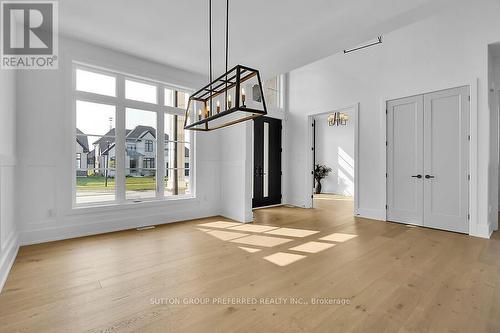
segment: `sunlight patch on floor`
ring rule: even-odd
[[[336,245],[334,244],[311,241],[289,249],[289,250],[294,251],[310,253],[317,253],[332,247]]]
[[[258,246],[267,247],[272,247],[286,243],[292,241],[291,239],[282,238],[265,236],[255,235],[251,235],[249,236],[240,238],[232,240],[231,242],[239,243],[242,244]]]
[[[247,224],[223,221],[216,221],[197,225],[197,229],[220,240],[249,246],[238,246],[238,248],[249,253],[256,253],[262,251],[262,248],[270,248],[291,242],[301,240],[299,239],[320,233],[320,231],[315,230],[292,228],[281,227],[265,225]],[[285,266],[319,252],[332,248],[339,243],[345,242],[358,236],[357,235],[344,233],[335,233],[319,238],[318,241],[306,241],[299,245],[289,248],[289,251],[303,252],[302,255],[292,253],[278,252],[262,258],[268,261],[279,266]],[[294,239],[278,237],[276,236],[293,237]],[[333,243],[320,242],[322,241],[335,242]]]
[[[269,234],[281,236],[294,237],[305,237],[309,236],[313,234],[319,233],[319,231],[301,229],[287,228],[279,228],[274,230],[265,232],[265,234]]]
[[[211,230],[213,231],[209,231],[206,233],[217,238],[224,241],[231,240],[242,237],[248,236],[248,234],[235,232],[231,232],[219,230]]]
[[[278,252],[276,253],[262,258],[270,262],[279,266],[285,266],[302,259],[306,257],[307,256],[301,255],[293,254],[282,252]]]
[[[212,222],[200,224],[197,226],[204,227],[223,228],[227,228],[237,226],[242,224],[240,223],[229,222],[223,221],[215,221],[217,222]]]
[[[239,246],[238,248],[239,248],[247,252],[251,253],[255,253],[261,251],[261,249],[252,248]]]
[[[231,230],[235,230],[242,231],[259,233],[277,229],[277,227],[260,225],[248,224],[242,224],[244,225],[239,224],[241,225],[235,227],[231,227]]]
[[[340,242],[344,242],[354,238],[358,236],[357,235],[341,233],[333,233],[333,234],[320,238],[320,240],[327,241]]]
[[[352,201],[354,200],[352,196],[331,195],[324,194],[317,194],[313,196],[314,200],[320,200],[339,201]]]

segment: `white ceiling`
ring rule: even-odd
[[[264,77],[288,71],[337,52],[431,15],[442,8],[443,4],[452,0],[234,0],[230,0],[230,66],[239,63],[260,68]],[[64,0],[60,3],[60,29],[62,34],[74,37],[154,61],[200,73],[206,74],[208,69],[208,0],[84,0]],[[223,61],[225,0],[213,0],[214,22],[214,64],[216,73],[221,72],[224,65]]]

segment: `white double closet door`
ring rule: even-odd
[[[390,101],[387,105],[387,219],[391,221],[465,233],[468,233],[469,154],[469,120],[470,106],[469,87],[461,87],[447,90]]]

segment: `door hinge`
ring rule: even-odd
[[[385,207],[386,211],[388,209],[388,205],[386,203]]]
[[[471,100],[471,96],[469,94],[468,99],[469,103]]]
[[[313,128],[315,126],[313,122],[312,125]]]
[[[386,172],[385,177],[388,178],[388,173],[387,174]]]
[[[313,199],[313,195],[311,193],[311,199]]]
[[[311,171],[311,175],[315,174],[314,173],[314,171]]]
[[[314,151],[314,147],[311,147],[311,150]]]
[[[386,107],[386,116],[388,113],[388,109]]]
[[[467,220],[470,220],[470,214],[467,214]]]
[[[388,141],[385,142],[386,146],[388,146]]]
[[[467,177],[470,182],[471,176],[470,178],[470,174],[468,174],[468,177]]]
[[[280,154],[282,152],[282,148],[280,148]]]
[[[468,141],[472,140],[471,139],[471,136],[469,134],[468,136]]]

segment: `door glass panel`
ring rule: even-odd
[[[268,198],[269,194],[269,123],[265,122],[264,123],[264,142],[263,175],[263,196]]]

